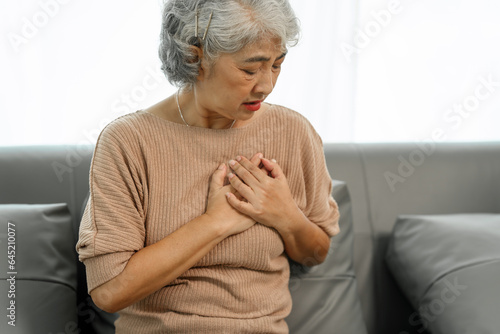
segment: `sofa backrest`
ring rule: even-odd
[[[36,146],[0,147],[0,203],[5,204],[13,203],[32,204],[67,203],[75,223],[74,230],[74,236],[76,241],[78,230],[78,220],[83,202],[87,195],[89,188],[89,170],[94,147],[89,145],[78,146],[73,144],[66,146]]]
[[[325,144],[325,150],[328,166],[332,178],[345,181],[351,194],[353,213],[354,237],[354,262],[360,296],[366,323],[371,334],[388,333],[417,333],[417,327],[412,327],[409,320],[414,311],[403,296],[388,270],[384,261],[388,239],[398,215],[403,214],[435,214],[487,212],[500,213],[500,143],[428,143],[424,144],[406,143],[402,144],[386,143],[384,144]]]

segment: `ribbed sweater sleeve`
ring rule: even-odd
[[[303,176],[306,187],[306,193],[307,203],[303,211],[309,220],[321,227],[330,237],[339,233],[339,213],[338,206],[331,194],[332,190],[332,180],[328,171],[325,159],[322,140],[312,126],[307,122],[306,140],[304,143],[302,164],[303,162]]]
[[[90,170],[90,196],[82,219],[80,237],[77,247],[80,260],[93,268],[92,275],[88,275],[88,287],[89,291],[113,278],[122,272],[131,256],[137,251],[144,247],[145,233],[145,214],[143,186],[142,181],[144,174],[138,167],[138,160],[130,148],[137,147],[137,135],[126,123],[124,118],[108,125],[101,133],[96,146]]]

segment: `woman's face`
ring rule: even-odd
[[[237,53],[229,54],[222,54],[218,60],[210,67],[202,61],[202,68],[196,88],[196,98],[201,106],[209,113],[215,113],[228,119],[249,120],[261,108],[261,104],[272,91],[277,81],[285,55],[282,50],[280,41],[276,39],[267,39],[248,45]]]

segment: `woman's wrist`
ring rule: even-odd
[[[203,223],[213,234],[217,240],[219,242],[231,235],[230,230],[226,224],[222,224],[222,217],[215,216],[209,213],[205,213],[199,217],[203,222]]]
[[[280,234],[283,238],[287,238],[297,233],[300,233],[301,227],[300,225],[307,219],[295,202],[290,207],[284,210],[285,214],[278,220],[274,227]]]

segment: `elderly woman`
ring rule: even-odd
[[[288,333],[286,318],[292,306],[288,285],[290,270],[288,259],[309,266],[322,262],[327,255],[331,236],[338,233],[338,207],[331,195],[331,180],[326,167],[321,139],[303,116],[285,107],[264,103],[276,83],[289,46],[296,43],[298,28],[297,20],[287,0],[171,0],[165,4],[161,37],[160,55],[166,77],[180,88],[179,92],[153,106],[118,118],[103,130],[96,145],[90,173],[90,197],[82,220],[77,250],[87,269],[88,289],[95,303],[104,310],[121,314],[115,325],[118,333]]]

